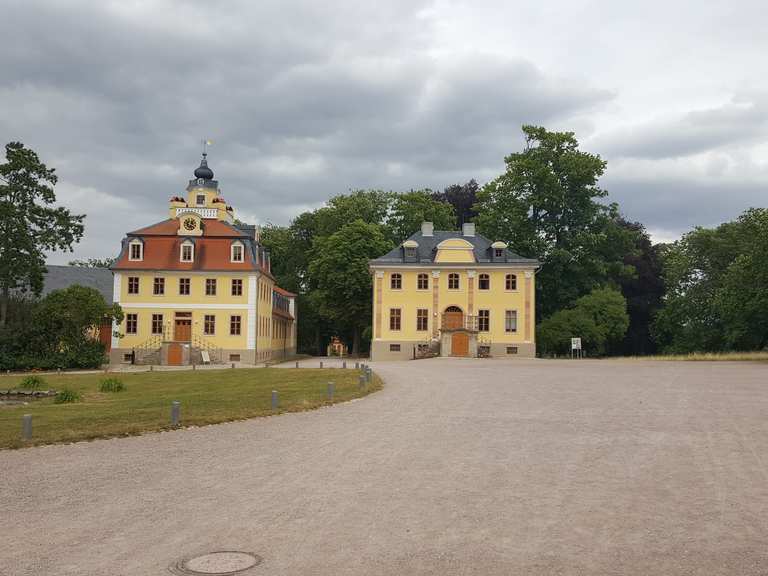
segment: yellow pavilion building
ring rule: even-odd
[[[295,295],[278,287],[271,273],[270,253],[259,242],[258,227],[237,223],[233,210],[221,196],[217,182],[204,154],[200,166],[195,170],[184,195],[171,197],[168,218],[150,226],[128,233],[123,241],[120,253],[113,267],[113,301],[120,304],[125,315],[122,325],[113,327],[110,355],[111,363],[127,362],[176,365],[210,362],[239,362],[252,364],[294,355],[296,346],[296,314]]]
[[[539,266],[539,261],[521,257],[511,252],[505,243],[492,241],[476,233],[474,223],[464,224],[462,231],[435,231],[431,222],[424,222],[420,230],[389,253],[368,263],[373,276],[373,334],[371,348],[371,360],[400,360],[429,355],[476,357],[515,355],[529,357],[535,357],[535,273]]]

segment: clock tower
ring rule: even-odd
[[[200,218],[205,219],[213,218],[230,223],[234,222],[234,213],[232,207],[228,205],[220,193],[218,181],[214,179],[214,172],[207,164],[207,153],[203,152],[199,167],[194,171],[194,178],[190,180],[186,189],[187,193],[186,197],[174,196],[170,201],[170,214],[171,219],[182,218],[179,234],[184,234],[183,229],[186,229],[186,234],[190,235],[194,232],[194,228],[186,228],[188,220],[190,214],[198,214]],[[190,227],[193,222],[189,221]]]

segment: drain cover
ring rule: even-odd
[[[241,573],[259,564],[262,559],[257,555],[250,553],[238,551],[217,551],[181,560],[173,566],[171,571],[177,575],[202,576],[229,576]]]

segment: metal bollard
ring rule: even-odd
[[[154,368],[153,365],[150,365],[149,370],[151,372],[153,372]]]
[[[180,401],[172,401],[171,418],[171,425],[174,427],[179,426],[180,416]]]
[[[360,374],[359,377],[359,389],[362,390],[365,388],[366,381],[366,377],[362,374]]]
[[[323,367],[323,363],[321,360],[319,364],[320,369],[324,368]]]
[[[276,390],[272,390],[271,397],[271,408],[275,411],[278,407],[278,393]]]
[[[359,370],[360,366],[360,364],[361,363],[357,362],[355,364],[355,369],[358,370]]]
[[[333,400],[333,398],[335,390],[335,386],[334,382],[328,382],[327,388],[328,398],[329,400]]]
[[[193,363],[192,366],[192,370],[195,371],[196,369],[196,364]]]
[[[235,365],[234,361],[231,365],[231,368],[234,369],[235,369]]]
[[[299,366],[299,361],[296,361],[295,366],[298,370]]]
[[[22,440],[26,441],[30,441],[32,438],[32,414],[25,414],[22,418]]]
[[[343,361],[342,366],[343,369],[346,369],[347,365],[346,367],[346,361]]]

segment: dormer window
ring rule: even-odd
[[[129,245],[129,261],[139,261],[143,260],[143,243],[138,240],[133,240]]]
[[[494,250],[494,254],[495,258],[502,258],[503,256],[503,249],[501,248],[495,248]]]
[[[406,247],[405,250],[405,255],[407,259],[415,259],[417,255],[417,249],[414,247]]]
[[[196,195],[196,204],[199,206],[204,206],[206,203],[206,196],[203,194],[200,194]]]
[[[187,241],[181,244],[180,253],[180,260],[183,262],[192,262],[194,259],[194,243]]]
[[[231,262],[243,262],[244,254],[243,250],[244,248],[242,244],[238,242],[234,242],[231,247]]]

